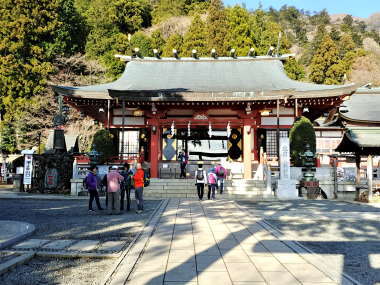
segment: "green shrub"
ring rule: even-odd
[[[316,149],[316,138],[314,129],[312,124],[310,120],[306,117],[302,117],[296,120],[291,129],[289,134],[291,158],[294,166],[302,166],[302,161],[299,156],[299,154],[304,152],[306,144],[310,145],[312,151],[315,153]]]
[[[100,159],[100,163],[104,163],[106,161],[111,157],[117,155],[117,148],[113,141],[114,141],[114,136],[107,130],[99,130],[94,134],[93,141],[91,147],[92,150],[95,150],[101,153]]]

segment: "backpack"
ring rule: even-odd
[[[133,178],[133,172],[129,169],[128,171],[124,171],[120,174],[124,177],[123,185],[130,187],[132,186],[132,180],[133,182],[132,176]]]
[[[145,171],[144,172],[144,187],[148,187],[150,184],[150,178],[149,174]]]
[[[223,168],[219,168],[218,171],[217,175],[220,177],[224,177],[225,173],[225,172]]]
[[[203,170],[197,170],[196,180],[197,179],[199,181],[203,181],[204,179],[204,175]]]
[[[82,185],[83,189],[88,190],[87,179],[87,175],[83,180]]]

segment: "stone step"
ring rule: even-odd
[[[238,180],[234,180],[230,182],[232,183],[230,184],[235,185],[261,185],[266,184],[265,181],[258,181],[260,180],[254,181]]]
[[[272,201],[278,200],[277,197],[273,196],[256,195],[240,194],[229,194],[231,195],[227,195],[223,196],[226,198],[233,199],[240,199],[245,200],[245,199],[249,200],[258,201],[264,201],[262,200],[269,201],[267,200]]]
[[[230,187],[228,186],[223,189],[226,189],[228,191],[234,192],[237,191],[251,192],[252,191],[260,191],[258,192],[266,191],[266,187],[251,187],[253,186],[245,187]]]
[[[237,194],[223,193],[222,195],[218,194],[217,195],[218,198],[231,199],[240,199],[245,200],[260,201],[267,200],[271,201],[278,200],[277,197],[271,195],[255,194],[243,193],[245,194]],[[160,194],[148,193],[143,195],[147,198],[153,199],[172,198],[198,198],[197,194],[195,193],[191,194],[187,193],[163,194]],[[205,192],[204,197],[207,197],[207,192]]]
[[[196,187],[195,186],[189,187],[153,187],[150,186],[145,188],[145,192],[158,193],[189,193],[196,191]],[[239,192],[245,193],[245,192],[249,193],[254,192],[259,192],[261,193],[266,191],[266,187],[234,187],[226,186],[228,187],[224,187],[224,191],[227,191],[232,193]],[[206,185],[205,190],[208,190],[208,187]]]

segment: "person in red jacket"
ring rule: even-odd
[[[144,180],[145,174],[143,169],[141,163],[137,163],[136,168],[136,172],[133,177],[134,186],[135,190],[135,197],[137,206],[137,210],[136,213],[140,214],[143,210],[143,196]]]

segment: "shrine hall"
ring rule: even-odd
[[[119,163],[136,159],[147,162],[150,166],[151,177],[161,177],[164,169],[171,165],[177,164],[178,153],[184,149],[189,156],[189,163],[195,165],[199,161],[225,161],[240,166],[242,178],[248,179],[252,178],[254,162],[259,159],[260,150],[264,151],[269,159],[277,159],[279,137],[288,136],[288,132],[297,117],[303,115],[313,120],[328,112],[338,106],[356,91],[359,86],[355,84],[343,85],[320,85],[292,80],[285,73],[283,63],[289,59],[290,55],[276,56],[219,57],[201,58],[195,56],[183,59],[176,54],[173,58],[128,56],[117,55],[120,59],[126,62],[126,69],[119,79],[111,83],[79,87],[53,86],[55,94],[64,96],[65,102],[98,121],[114,135],[119,151]]]

